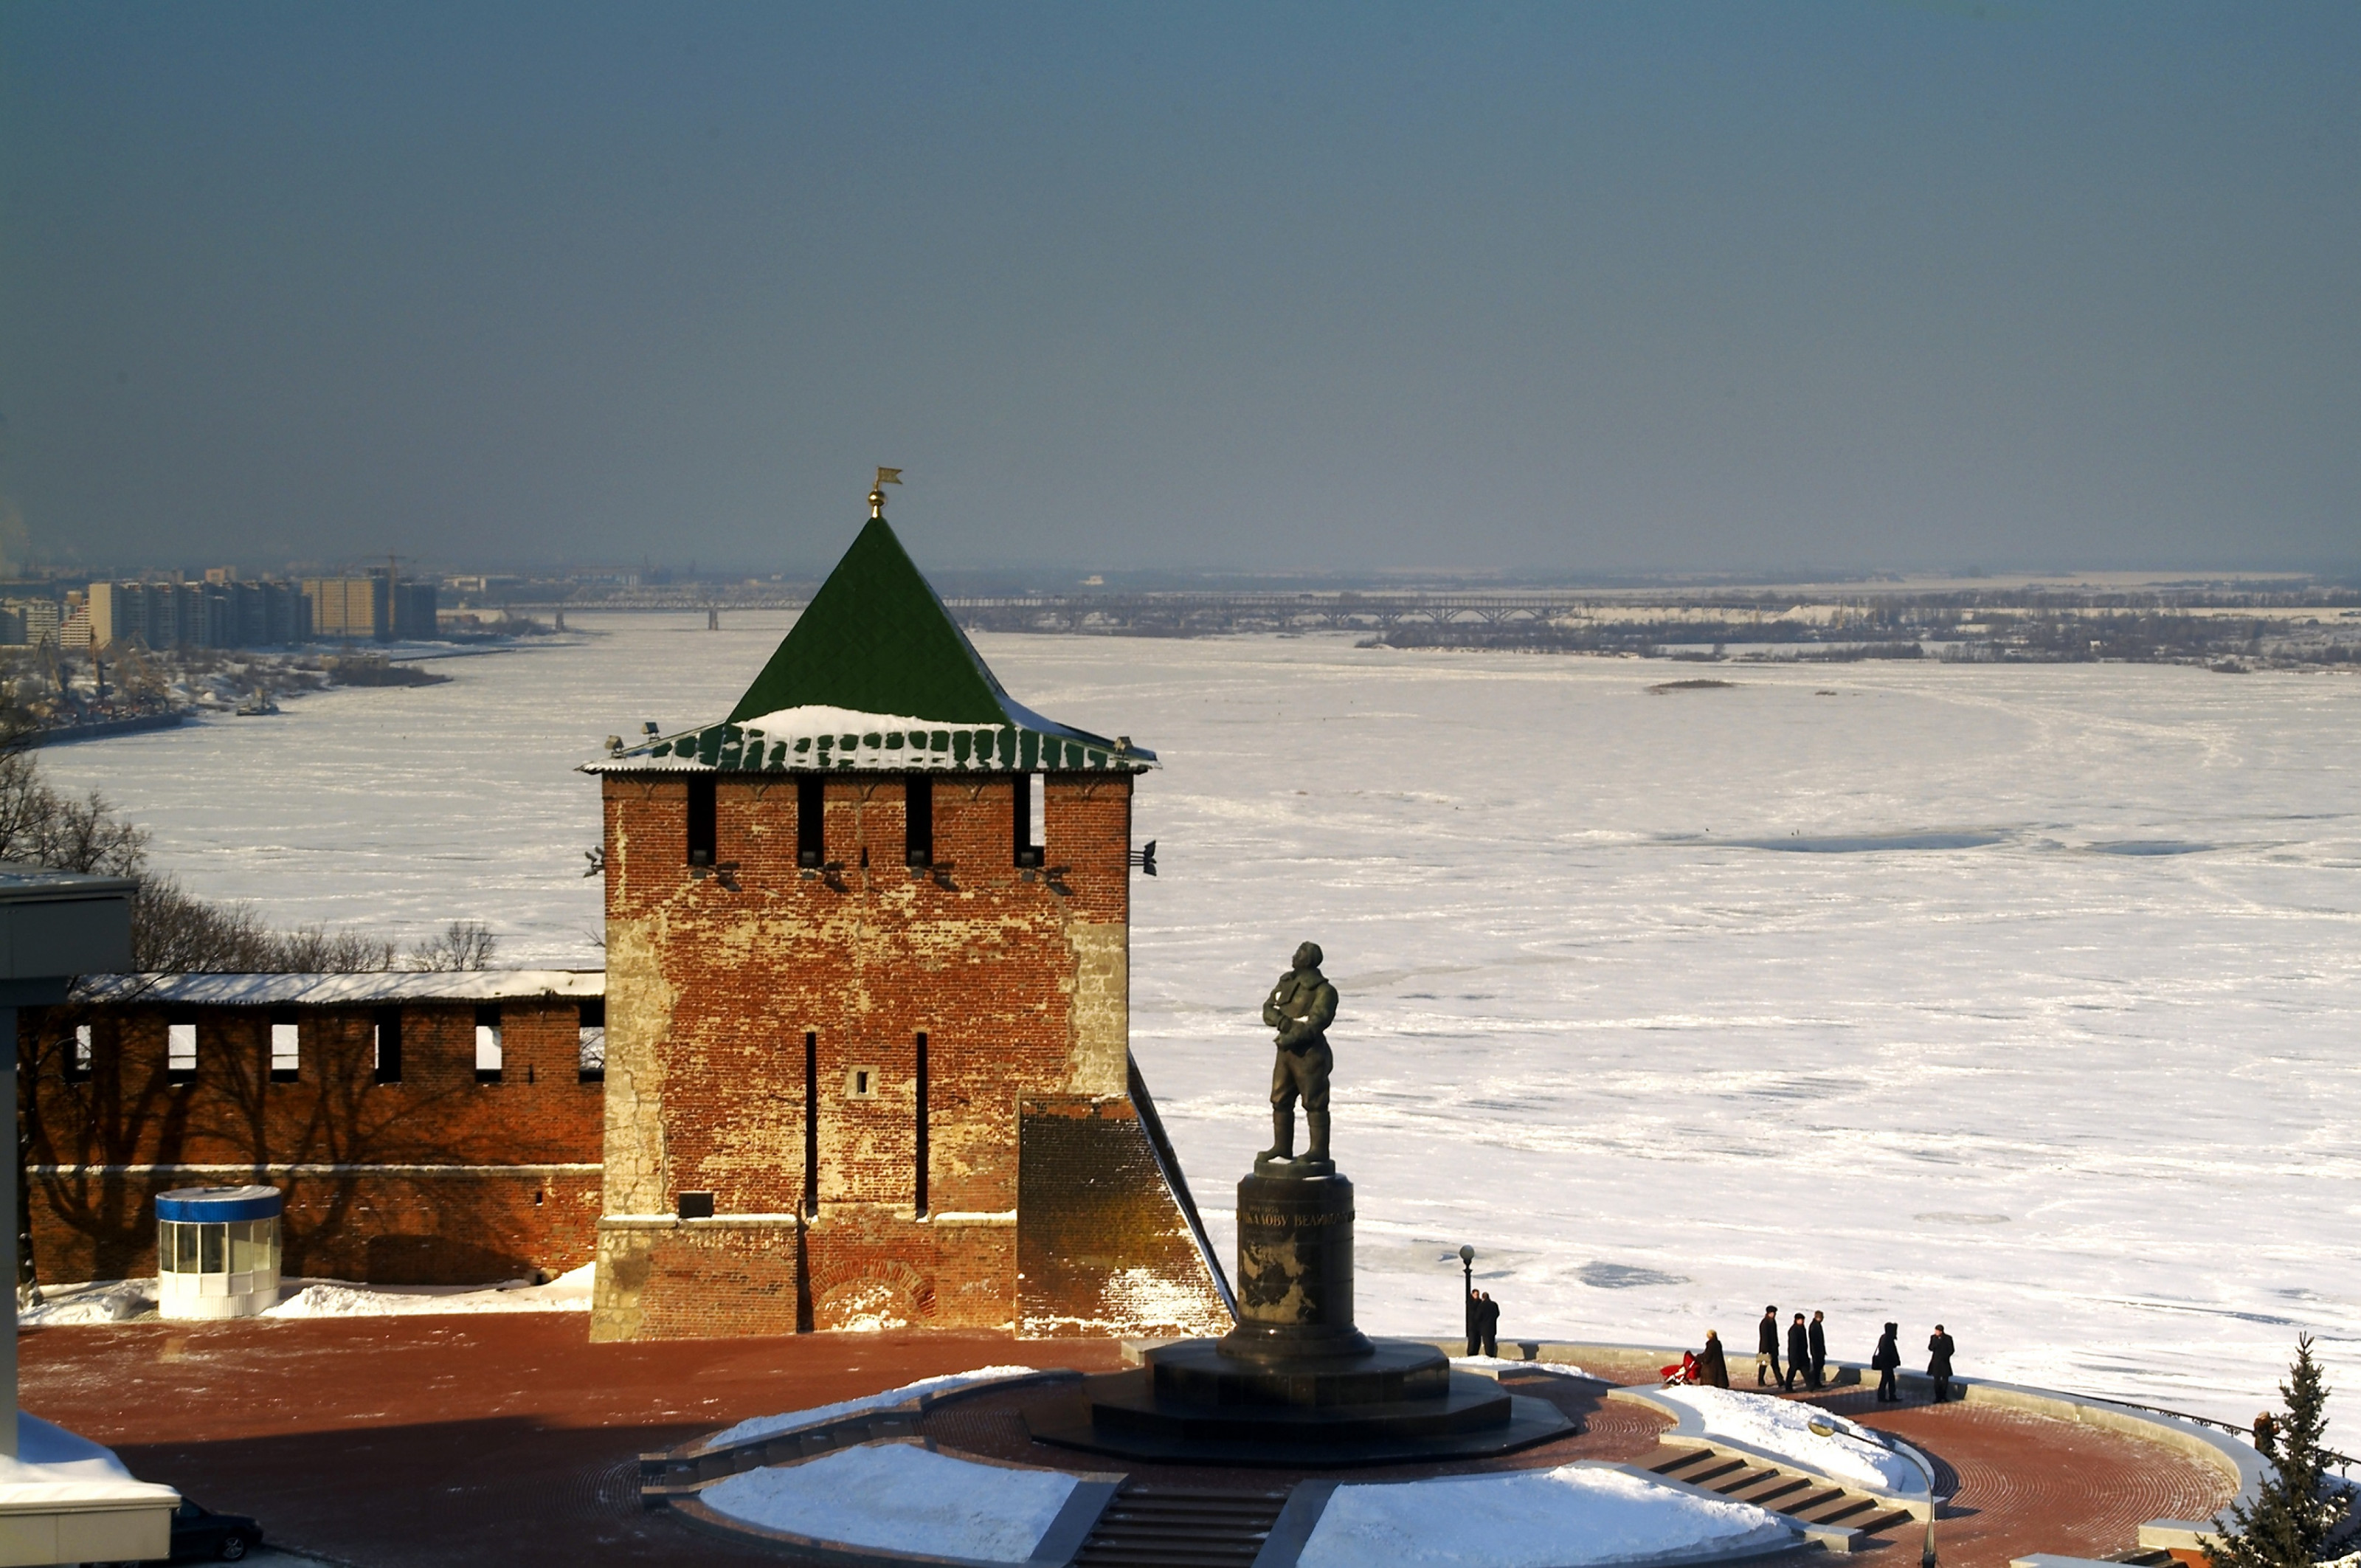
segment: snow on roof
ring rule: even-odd
[[[739,772],[1142,772],[1158,765],[1155,753],[1121,739],[1111,740],[1053,723],[1011,702],[1005,706],[1029,722],[953,726],[915,716],[867,713],[818,705],[779,710],[737,723],[716,724],[642,743],[584,764],[581,771],[593,773],[652,771]]]
[[[387,970],[326,974],[293,973],[140,973],[85,975],[74,983],[72,1001],[200,1005],[348,1005],[400,1002],[487,1002],[554,998],[602,998],[605,971],[556,970],[478,970],[448,971]]]
[[[582,767],[588,773],[693,770],[761,773],[829,771],[1143,771],[1157,764],[1154,752],[1050,720],[1012,700],[881,517],[872,518],[724,721],[621,748]]]
[[[116,1503],[174,1505],[180,1498],[172,1487],[136,1481],[112,1450],[19,1409],[17,1416],[18,1455],[13,1459],[0,1457],[0,1513],[37,1512],[49,1506]]]
[[[38,902],[56,899],[76,900],[131,894],[137,888],[137,879],[71,872],[25,861],[0,860],[0,899]]]

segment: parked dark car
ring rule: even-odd
[[[239,1561],[263,1541],[263,1532],[257,1520],[249,1517],[215,1513],[185,1497],[173,1512],[170,1526],[170,1561],[178,1562],[199,1560]]]

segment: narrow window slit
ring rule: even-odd
[[[709,776],[690,778],[687,783],[686,825],[687,863],[692,866],[710,866],[715,863],[718,837],[717,781]]]
[[[300,1025],[291,1016],[280,1015],[273,1018],[269,1025],[269,1077],[272,1081],[294,1081],[300,1079]]]
[[[928,1177],[928,1034],[919,1030],[915,1036],[915,1138],[914,1209],[917,1217],[925,1218],[929,1211]]]
[[[577,1031],[577,1080],[585,1084],[602,1082],[605,1075],[606,1057],[606,1028],[603,999],[584,1001],[579,1007]]]
[[[816,1031],[805,1033],[804,1212],[808,1219],[818,1215],[818,1182],[819,1168],[818,1119],[819,1105]]]
[[[1018,773],[1012,776],[1013,863],[1019,868],[1039,868],[1043,863],[1042,837],[1039,830],[1038,796],[1035,776],[1029,773]]]
[[[476,1080],[480,1085],[502,1082],[504,1065],[503,1032],[499,1007],[480,1007],[477,1009],[475,1028]]]
[[[390,1007],[379,1010],[372,1028],[373,1080],[379,1084],[401,1083],[402,1075],[401,1050],[401,1023],[400,1008]]]
[[[934,864],[933,781],[929,774],[910,774],[906,781],[906,863],[913,869],[928,869]]]
[[[797,863],[802,868],[819,869],[825,865],[825,778],[817,774],[802,774],[797,777]]]

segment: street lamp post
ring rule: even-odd
[[[1458,1250],[1458,1255],[1463,1264],[1463,1308],[1464,1330],[1473,1354],[1475,1329],[1474,1294],[1472,1285],[1472,1264],[1475,1254],[1472,1245],[1463,1245]]]
[[[1927,1510],[1925,1538],[1922,1549],[1922,1568],[1937,1568],[1938,1561],[1935,1530],[1936,1484],[1931,1464],[1913,1448],[1900,1445],[1883,1434],[1875,1434],[1888,1450],[1910,1460],[1925,1477],[1927,1487]],[[1827,1437],[1834,1435],[1837,1430],[1832,1423],[1816,1417],[1808,1422],[1808,1430],[1817,1436]]]

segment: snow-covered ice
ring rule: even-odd
[[[1651,1398],[1695,1412],[1706,1437],[1740,1442],[1760,1453],[1791,1461],[1801,1468],[1837,1482],[1897,1497],[1923,1497],[1927,1490],[1925,1473],[1908,1458],[1894,1452],[1857,1423],[1809,1403],[1790,1401],[1768,1395],[1704,1387],[1683,1386],[1649,1390]],[[1810,1430],[1815,1421],[1833,1429],[1825,1437]]]
[[[586,1264],[540,1286],[524,1284],[477,1289],[428,1287],[394,1287],[355,1285],[331,1281],[286,1281],[280,1301],[262,1314],[279,1319],[588,1310],[596,1265]]]
[[[1756,1505],[1705,1496],[1610,1467],[1576,1464],[1549,1470],[1338,1486],[1298,1559],[1301,1568],[1361,1568],[1377,1563],[1411,1568],[1579,1568],[1689,1552],[1739,1552],[1794,1540],[1792,1527]]]
[[[1006,1469],[935,1453],[913,1443],[886,1442],[838,1451],[802,1464],[746,1471],[705,1488],[698,1496],[713,1510],[750,1523],[854,1546],[1001,1562],[1023,1562],[1033,1552],[1078,1483],[1060,1472]]]
[[[745,1420],[704,1440],[712,1447],[742,1442],[835,1420],[863,1411],[889,1409],[927,1395],[938,1394],[986,1382],[1033,1375],[1036,1369],[1019,1365],[993,1365],[961,1373],[928,1377],[880,1393],[815,1408]]]
[[[1300,939],[1321,940],[1338,986],[1335,1147],[1357,1190],[1360,1319],[1373,1332],[1440,1335],[1459,1324],[1460,1243],[1503,1308],[1502,1337],[1739,1343],[1766,1302],[1828,1312],[1834,1355],[1864,1361],[1888,1317],[1912,1356],[1938,1320],[1958,1337],[1961,1373],[2101,1392],[2244,1420],[2270,1398],[2303,1329],[2348,1389],[2361,1372],[2361,1252],[2344,1244],[2361,1204],[2361,679],[2138,665],[1718,667],[1731,687],[1649,695],[1666,666],[1643,661],[1354,649],[1346,638],[1170,641],[978,636],[977,645],[1016,698],[1061,721],[1138,738],[1165,765],[1140,780],[1136,835],[1159,840],[1161,877],[1134,879],[1133,1043],[1219,1246],[1233,1247],[1232,1184],[1267,1137],[1259,999]],[[598,835],[598,785],[571,768],[652,718],[667,733],[726,715],[790,620],[746,612],[707,632],[700,616],[573,616],[604,636],[445,663],[445,686],[320,692],[270,722],[228,718],[43,751],[59,783],[100,788],[156,831],[156,860],[207,896],[253,898],[272,921],[352,923],[412,941],[459,917],[489,920],[515,964],[596,964],[599,883],[580,874]]]

